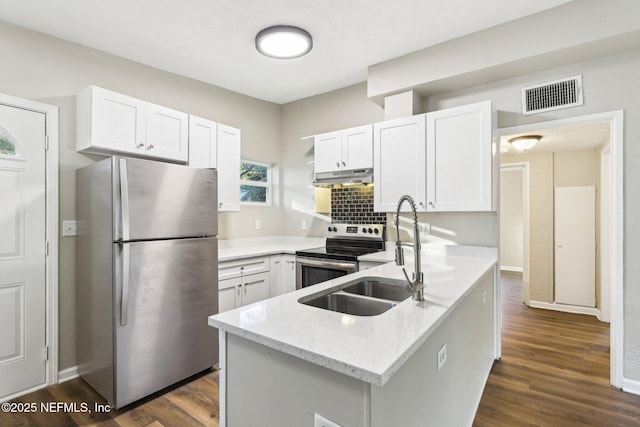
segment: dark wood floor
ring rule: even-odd
[[[625,426],[640,426],[640,396],[628,394],[613,388],[609,383],[609,324],[599,322],[596,317],[529,308],[521,303],[522,283],[517,279],[503,277],[501,281],[503,317],[502,324],[502,359],[494,364],[475,419],[474,426],[481,427],[554,426],[597,426],[602,427]]]
[[[484,392],[474,423],[475,427],[592,426],[605,427],[640,426],[640,396],[631,395],[612,388],[609,384],[609,327],[593,317],[528,308],[521,303],[521,283],[518,279],[502,278],[503,323],[502,338],[502,359],[495,363]],[[114,426],[131,427],[218,426],[218,372],[213,372],[183,383],[169,391],[154,396],[123,410],[106,413],[67,412],[45,413],[38,409],[35,413],[8,414],[0,412],[0,426]],[[86,403],[92,410],[95,403],[104,404],[104,400],[79,378],[20,397],[13,402],[35,403],[39,406],[41,402]]]
[[[144,426],[153,427],[198,427],[202,426],[218,427],[218,372],[214,371],[183,382],[169,390],[152,396],[142,401],[124,408],[120,411],[94,412],[95,404],[106,404],[106,401],[81,379],[76,379],[40,390],[17,399],[11,402],[37,403],[37,410],[32,413],[22,413],[8,414],[0,411],[0,427],[16,426],[75,427],[73,426],[136,427]],[[58,413],[44,412],[39,408],[42,402],[76,403],[79,409],[68,411],[63,409]],[[82,411],[81,403],[86,403],[91,413]]]

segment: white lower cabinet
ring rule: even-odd
[[[269,257],[260,257],[243,260],[225,262],[219,264],[218,303],[218,313],[253,303],[270,297]]]
[[[275,255],[270,257],[270,296],[272,297],[295,291],[296,286],[296,266],[295,255],[285,254]]]

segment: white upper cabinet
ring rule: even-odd
[[[146,138],[145,149],[148,155],[159,158],[174,160],[178,160],[184,162],[188,162],[188,114],[150,103],[147,103],[146,116]]]
[[[316,173],[331,172],[341,169],[342,155],[342,142],[341,133],[337,131],[314,136],[314,168]]]
[[[240,207],[239,176],[240,170],[241,134],[239,129],[228,126],[195,116],[189,116],[189,166],[200,168],[215,168],[218,172],[218,211],[239,211]]]
[[[369,168],[373,167],[372,125],[365,125],[343,130],[314,136],[314,167],[315,173],[333,172],[337,171]]]
[[[492,107],[491,100],[479,103],[426,113],[427,154],[427,211],[492,211]]]
[[[144,157],[186,162],[188,158],[188,118],[187,114],[94,86],[90,86],[77,96],[77,151],[106,155],[121,153]]]
[[[217,143],[218,198],[219,204],[219,211],[240,211],[240,166],[241,144],[241,132],[239,129],[218,123],[216,135]]]
[[[402,195],[408,194],[414,198],[418,212],[426,212],[426,147],[425,114],[386,121],[374,124],[374,211],[395,212],[398,201]],[[401,211],[409,211],[409,205],[404,203]]]
[[[197,116],[189,115],[189,158],[188,162],[189,166],[199,168],[217,168],[217,123]]]

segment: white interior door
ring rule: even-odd
[[[595,307],[595,187],[591,186],[583,187],[559,187],[555,189],[555,299],[556,303],[591,307]]]
[[[5,397],[46,383],[45,358],[45,243],[45,114],[7,106],[0,104],[0,311],[0,400]]]

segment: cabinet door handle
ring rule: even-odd
[[[346,164],[343,160],[342,165],[343,167],[347,165]]]
[[[141,143],[136,144],[136,148],[140,148],[144,147],[144,143],[141,142]]]
[[[242,285],[238,285],[237,288],[237,292],[239,296],[241,292],[241,289]]]
[[[339,167],[340,165],[340,163],[338,162],[336,162],[336,167]]]
[[[287,261],[288,264],[293,264],[296,262],[294,261]]]
[[[279,261],[274,261],[274,264],[278,264],[281,262]]]
[[[434,203],[430,201],[429,203],[428,201],[428,205],[431,207],[435,207]]]
[[[149,150],[153,149],[154,147],[153,143],[152,145],[151,143],[148,147]]]

